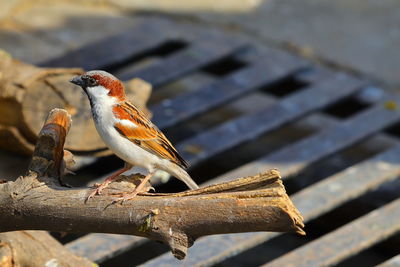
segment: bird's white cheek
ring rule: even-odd
[[[93,99],[100,99],[108,96],[109,90],[108,90],[102,86],[96,86],[94,87],[88,87],[87,90],[89,97],[91,97]]]

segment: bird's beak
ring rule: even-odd
[[[85,87],[85,83],[81,76],[77,76],[73,77],[70,81],[72,83],[82,87]]]

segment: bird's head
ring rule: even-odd
[[[102,97],[107,96],[114,97],[120,100],[124,100],[125,96],[124,87],[121,81],[111,74],[107,72],[99,70],[93,70],[85,73],[81,75],[73,77],[70,82],[79,86],[82,88],[91,100],[95,100]]]

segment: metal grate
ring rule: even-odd
[[[239,265],[257,265],[268,262],[268,266],[302,265],[306,266],[335,265],[349,266],[346,261],[369,265],[388,260],[383,266],[398,262],[400,250],[392,246],[391,252],[381,255],[367,264],[354,256],[378,245],[390,237],[396,238],[400,230],[399,190],[390,191],[392,195],[377,203],[367,197],[370,192],[379,192],[387,184],[395,188],[400,168],[400,147],[398,137],[386,134],[384,130],[400,121],[400,113],[395,106],[391,108],[384,103],[399,100],[397,96],[388,95],[376,88],[371,88],[365,80],[336,71],[325,69],[278,49],[267,48],[241,37],[188,25],[182,25],[162,20],[146,20],[128,31],[99,41],[63,56],[43,63],[44,66],[75,67],[110,70],[122,79],[139,77],[153,84],[157,101],[150,107],[154,114],[153,121],[172,138],[185,159],[190,162],[192,175],[205,184],[253,174],[272,168],[279,168],[295,204],[309,223],[320,227],[329,216],[341,216],[349,212],[346,208],[353,208],[359,199],[366,198],[363,212],[355,212],[354,218],[340,220],[331,228],[318,227],[320,233],[313,233],[313,228],[307,228],[312,237],[301,238],[274,233],[250,233],[210,236],[199,239],[190,250],[186,260],[178,262],[163,248],[147,252],[148,256],[132,262],[149,266],[182,266]],[[150,241],[139,237],[102,234],[88,234],[65,244],[70,250],[99,263],[116,264],[118,257],[128,256],[133,259]],[[269,242],[281,248],[273,253],[268,252]],[[173,89],[180,80],[185,92]],[[162,91],[169,91],[167,98],[163,98]],[[222,109],[230,114],[220,115]],[[256,101],[241,102],[248,98]],[[286,241],[294,243],[286,246]],[[356,153],[360,150],[369,153]]]

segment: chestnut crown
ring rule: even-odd
[[[87,88],[93,88],[97,87],[108,90],[108,95],[122,99],[126,98],[125,97],[124,87],[121,81],[117,78],[111,74],[105,71],[99,70],[93,70],[85,73],[81,75],[73,77],[70,82],[79,86],[87,93]]]

